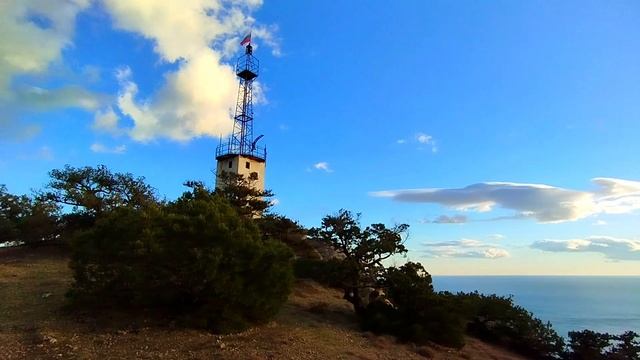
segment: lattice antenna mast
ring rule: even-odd
[[[228,155],[245,155],[264,160],[266,159],[266,149],[256,145],[258,139],[254,139],[253,132],[253,82],[257,78],[259,70],[259,62],[252,54],[252,45],[249,43],[246,47],[245,54],[238,59],[235,70],[239,80],[239,87],[234,118],[234,126],[232,135],[229,138],[227,144],[221,144],[218,148],[216,154],[217,157]]]

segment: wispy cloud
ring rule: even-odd
[[[123,154],[127,151],[126,145],[120,145],[112,147],[109,147],[104,145],[100,143],[94,143],[90,146],[90,150],[96,153],[118,154]]]
[[[106,97],[78,86],[66,86],[58,88],[48,89],[36,86],[21,87],[14,92],[16,105],[32,110],[43,111],[59,108],[68,108],[70,107],[88,110],[95,110],[99,107],[106,101]]]
[[[94,120],[92,127],[95,131],[107,133],[116,136],[124,134],[126,131],[119,124],[120,119],[113,109],[112,107],[108,107],[95,113]]]
[[[44,78],[51,70],[54,64],[62,63],[64,50],[73,45],[73,39],[77,14],[89,6],[91,1],[75,0],[62,2],[31,0],[1,2],[0,21],[0,77],[0,138],[10,140],[22,140],[38,134],[40,128],[39,124],[28,124],[23,121],[24,113],[36,111],[45,111],[58,108],[78,108],[92,111],[106,100],[104,96],[77,85],[59,84],[55,87],[37,85],[42,81],[36,77]]]
[[[390,198],[397,201],[408,202],[434,203],[462,211],[489,212],[499,207],[516,211],[512,215],[496,217],[489,220],[531,218],[543,223],[554,223],[577,220],[599,213],[606,213],[617,214],[630,212],[640,208],[640,182],[634,181],[610,178],[595,178],[591,181],[599,187],[593,191],[585,191],[573,190],[539,184],[530,184],[503,182],[491,182],[474,184],[463,188],[447,189],[428,188],[424,189],[395,190],[372,192],[372,196]]]
[[[432,136],[424,133],[418,133],[415,138],[419,144],[426,145],[430,147],[431,151],[435,153],[436,152],[438,151],[438,148],[434,139]]]
[[[435,139],[430,135],[422,132],[418,132],[412,137],[405,138],[401,138],[396,140],[396,144],[402,145],[410,143],[417,144],[420,151],[426,147],[430,149],[434,153],[438,151],[438,148]]]
[[[33,153],[23,154],[18,156],[19,161],[20,160],[41,160],[50,161],[54,159],[54,154],[52,149],[48,146],[42,146],[34,152]]]
[[[572,253],[585,252],[599,253],[610,259],[617,260],[640,260],[640,240],[632,239],[618,238],[607,236],[589,236],[591,237],[573,239],[561,240],[548,239],[534,242],[531,246],[532,248],[551,252],[568,252]]]
[[[436,257],[463,258],[475,258],[496,259],[510,256],[508,251],[500,247],[472,239],[463,239],[455,241],[440,242],[434,243],[424,243],[422,244],[425,248],[424,252],[431,256]]]
[[[313,165],[313,166],[315,169],[327,172],[333,172],[333,171],[330,167],[329,163],[327,162],[319,162]]]
[[[436,218],[432,220],[428,220],[424,221],[427,223],[442,224],[462,224],[467,222],[468,220],[467,216],[465,215],[457,214],[459,215],[441,215]]]

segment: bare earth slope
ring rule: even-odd
[[[70,315],[61,309],[65,303],[64,293],[71,282],[71,274],[67,266],[68,258],[57,248],[43,248],[33,251],[18,249],[0,249],[0,359],[250,359],[488,359],[503,360],[524,358],[469,337],[467,346],[460,351],[434,346],[416,346],[409,344],[399,344],[390,337],[359,332],[352,310],[337,291],[323,287],[311,281],[298,281],[289,301],[274,321],[239,334],[219,336],[200,330],[175,328],[172,323],[153,320],[143,314],[102,314],[98,317],[86,315]]]

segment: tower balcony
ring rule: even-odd
[[[219,144],[216,149],[216,159],[218,160],[222,159],[226,157],[235,156],[244,156],[253,158],[259,161],[266,161],[267,152],[266,147],[256,146],[252,148],[251,146],[246,146],[242,147],[236,144],[227,144]]]
[[[259,61],[251,54],[245,54],[239,58],[236,64],[235,71],[237,76],[247,81],[252,80],[258,76],[259,72]]]

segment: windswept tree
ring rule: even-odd
[[[612,336],[607,333],[600,333],[589,330],[585,330],[581,331],[571,331],[568,333],[569,337],[568,347],[570,351],[565,358],[568,360],[592,360],[607,359],[606,351],[611,345]]]
[[[39,198],[43,200],[57,203],[63,206],[71,207],[72,213],[65,216],[67,224],[73,226],[91,225],[100,215],[120,207],[126,207],[139,208],[157,203],[154,190],[150,185],[146,184],[143,177],[135,177],[129,173],[113,173],[104,165],[77,168],[67,165],[62,169],[54,169],[49,174],[51,179],[45,190],[39,194]]]
[[[217,182],[215,192],[223,197],[242,215],[248,217],[255,217],[260,215],[269,210],[272,205],[270,198],[274,196],[271,190],[261,190],[254,186],[255,179],[250,178],[246,178],[242,175],[227,172],[223,172],[217,176]]]
[[[342,209],[337,214],[325,216],[320,227],[309,229],[309,237],[314,240],[319,241],[331,246],[339,253],[343,255],[348,272],[345,277],[347,279],[344,285],[344,298],[352,303],[357,314],[363,313],[366,304],[363,303],[361,294],[364,288],[375,287],[378,279],[384,271],[383,261],[394,255],[405,254],[407,250],[404,244],[403,234],[410,227],[406,224],[400,224],[388,229],[384,224],[373,224],[362,229],[359,222],[359,214],[354,216],[350,211]]]

